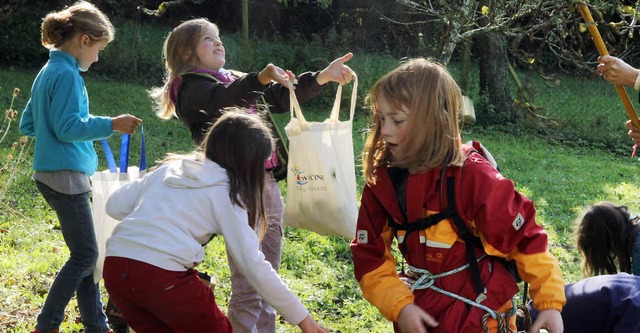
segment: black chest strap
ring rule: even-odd
[[[466,223],[460,216],[456,207],[455,200],[455,177],[449,177],[446,179],[447,183],[447,191],[448,205],[447,210],[450,210],[454,212],[451,217],[456,227],[459,237],[462,238],[465,244],[467,259],[475,291],[479,294],[484,292],[485,288],[481,280],[477,259],[475,253],[475,248],[478,247],[483,248],[483,246],[480,239],[474,235],[468,227]]]
[[[406,240],[412,232],[426,229],[437,224],[441,221],[447,219],[451,219],[456,227],[458,235],[465,243],[467,259],[475,291],[479,294],[484,292],[484,286],[481,280],[480,273],[475,252],[475,247],[483,247],[480,239],[473,234],[459,214],[456,206],[455,193],[455,184],[456,180],[454,176],[448,176],[446,179],[447,195],[447,208],[440,212],[411,222],[399,224],[393,218],[389,216],[388,221],[389,226],[395,230],[407,231],[401,241],[399,240],[398,245],[403,256],[406,255],[407,249]],[[403,199],[405,195],[405,191],[397,192]],[[405,207],[400,206],[403,211],[403,215],[406,217]],[[405,200],[400,201],[405,203]]]

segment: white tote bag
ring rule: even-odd
[[[102,140],[102,144],[104,148],[107,160],[108,170],[94,173],[91,177],[92,185],[92,212],[94,227],[99,253],[97,262],[93,272],[94,283],[98,283],[102,278],[102,274],[105,256],[106,246],[106,241],[111,235],[115,227],[119,221],[112,218],[106,213],[106,204],[110,195],[123,185],[133,180],[143,176],[146,170],[146,153],[144,136],[144,132],[141,126],[140,132],[141,134],[141,143],[140,166],[128,166],[130,135],[122,135],[122,144],[120,154],[120,167],[117,168],[111,151],[106,140]]]
[[[352,133],[352,127],[357,95],[357,76],[353,82],[349,121],[339,121],[339,116],[342,85],[338,88],[335,101],[329,118],[322,122],[312,122],[306,121],[293,90],[290,86],[291,118],[285,129],[289,144],[287,183],[287,192],[283,224],[307,230],[323,235],[340,235],[350,239],[354,237],[358,211]]]

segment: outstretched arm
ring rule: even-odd
[[[142,120],[136,117],[129,114],[122,114],[111,118],[113,130],[126,134],[133,134],[138,126],[142,124]]]
[[[291,71],[287,70],[286,71],[279,67],[272,64],[268,64],[258,75],[258,79],[263,86],[265,86],[274,81],[286,87],[287,87],[287,81],[291,81],[293,83],[295,80],[295,75]]]
[[[597,67],[598,73],[608,81],[616,85],[628,86],[637,90],[636,84],[640,78],[640,69],[637,69],[628,64],[621,59],[610,55],[606,55],[598,58],[599,65]]]
[[[344,64],[354,57],[352,53],[348,53],[343,56],[336,59],[332,62],[324,69],[317,75],[316,79],[319,85],[323,85],[331,81],[336,82],[343,85],[348,83],[354,78],[355,74],[351,68]]]

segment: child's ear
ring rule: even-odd
[[[192,52],[188,52],[183,49],[181,49],[179,53],[180,53],[180,56],[183,62],[193,65],[195,65],[195,63],[197,59],[194,59]]]
[[[80,37],[80,45],[83,46],[91,46],[92,39],[86,34],[82,34]]]

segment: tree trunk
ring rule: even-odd
[[[469,76],[471,60],[471,54],[472,40],[465,40],[462,44],[462,53],[463,53],[461,62],[460,77],[460,87],[463,95],[469,96],[468,90]]]
[[[243,41],[246,43],[250,42],[249,41],[249,0],[243,0],[242,3],[242,31]]]
[[[477,35],[475,43],[479,56],[479,74],[480,96],[486,99],[485,103],[481,103],[481,113],[478,117],[478,122],[482,124],[509,123],[516,123],[518,120],[513,103],[513,98],[510,91],[509,81],[511,82],[508,72],[508,63],[505,38],[500,32],[490,32]]]

